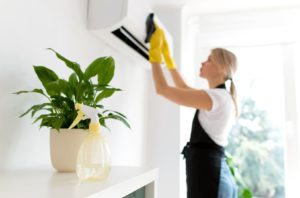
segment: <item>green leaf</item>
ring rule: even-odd
[[[29,112],[34,109],[39,105],[35,105],[33,106],[26,111],[22,114],[18,117],[22,117],[29,113]]]
[[[44,104],[34,105],[21,115],[18,117],[22,117],[29,113],[31,110],[32,112],[31,118],[32,117],[33,117],[36,112],[42,109],[43,109],[43,107],[47,106],[51,106],[51,103],[42,103]]]
[[[74,107],[75,105],[73,101],[69,98],[68,97],[60,96],[56,95],[58,96],[55,96],[51,97],[52,101],[51,102],[54,107],[60,109],[60,110],[64,110],[64,113],[68,113],[74,111],[75,111],[75,107]]]
[[[103,105],[95,105],[95,107],[97,107],[101,109],[105,108],[104,107]]]
[[[62,88],[62,94],[63,92],[65,96],[71,99],[73,99],[71,98],[75,95],[74,90],[72,86],[72,85],[69,84],[69,82],[63,79],[60,79],[60,83],[59,83]]]
[[[46,110],[51,112],[51,110],[50,110],[46,108],[47,109],[44,109],[44,107],[49,106],[51,107],[52,106],[51,103],[45,103],[38,105],[34,105],[37,107],[33,108],[32,112],[31,117],[35,117],[34,116],[37,112],[41,110]]]
[[[69,78],[69,84],[73,87],[75,88],[78,84],[78,81],[76,73],[72,73]]]
[[[95,60],[89,65],[85,71],[85,75],[86,79],[89,79],[94,76],[98,74],[101,70],[104,64],[106,64],[105,61],[105,59],[108,57],[100,57]]]
[[[44,117],[41,121],[40,125],[40,129],[42,127],[52,127],[51,123],[51,119],[50,118],[44,119]]]
[[[93,104],[96,102],[94,101],[95,95],[95,91],[92,84],[90,80],[88,80],[84,83],[86,84],[85,97],[87,103],[86,104],[93,106]]]
[[[97,91],[108,90],[123,91],[119,88],[115,88],[111,86],[107,85],[97,85],[95,86],[94,84],[94,86]]]
[[[44,93],[42,89],[35,89],[31,91],[19,91],[12,94],[17,94],[17,95],[25,93],[38,93],[43,95],[48,98],[48,96]]]
[[[56,54],[57,58],[58,58],[63,61],[66,65],[68,67],[74,71],[78,76],[80,81],[84,80],[84,75],[80,68],[80,65],[78,63],[71,61],[67,59],[57,52],[51,48],[49,48],[47,49],[52,51]]]
[[[107,57],[99,67],[98,76],[98,84],[103,85],[107,85],[112,79],[114,75],[114,71],[115,67],[114,61],[112,57]]]
[[[86,119],[87,120],[83,120],[78,123],[75,127],[75,128],[84,129],[88,129],[89,127],[90,120]],[[71,123],[70,124],[71,126]]]
[[[104,90],[108,88],[110,88],[110,86],[108,85],[100,85],[96,84],[98,85],[93,84],[92,86],[96,89],[94,90],[100,91]]]
[[[250,190],[249,189],[244,186],[246,186],[245,183],[242,178],[235,166],[235,164],[232,155],[229,153],[227,152],[225,153],[227,165],[229,166],[230,170],[231,173],[234,178],[236,183],[238,186],[239,196],[237,197],[242,198],[252,198],[252,194]]]
[[[96,102],[97,103],[103,99],[106,98],[110,97],[114,92],[119,91],[121,90],[117,88],[103,88],[102,90],[97,96],[95,100]]]
[[[104,127],[109,130],[110,133],[111,131],[109,127],[108,128],[105,122],[105,119],[99,119],[100,125]]]
[[[57,95],[61,95],[63,93],[66,95],[70,94],[67,92],[71,90],[69,90],[68,82],[62,79],[57,79],[56,81],[50,82],[45,84],[46,89],[49,95],[52,96]]]
[[[43,66],[34,66],[35,71],[40,80],[45,88],[47,92],[50,96],[56,95],[60,95],[64,92],[67,96],[69,93],[69,89],[68,82],[62,79],[59,79],[55,73],[55,72]]]
[[[40,115],[39,117],[35,119],[33,123],[37,122],[38,120],[42,120],[40,124],[40,128],[44,126],[47,127],[49,127],[57,129],[59,132],[59,130],[65,121],[63,114],[43,114],[45,115]]]
[[[252,194],[250,190],[245,188],[241,190],[243,191],[242,192],[240,196],[238,197],[245,198],[252,198]]]
[[[63,124],[65,120],[63,116],[59,116],[57,117],[53,117],[52,116],[51,121],[53,125],[53,129],[54,128],[58,130],[60,129]]]
[[[95,100],[96,102],[97,103],[103,99],[106,98],[110,97],[115,91],[116,90],[104,90],[99,94],[98,95]]]
[[[78,84],[75,90],[75,97],[77,102],[81,103],[84,97],[85,92],[88,88],[86,84],[87,83],[82,82]]]
[[[104,117],[103,119],[114,119],[120,121],[124,124],[130,129],[131,128],[129,124],[126,119],[121,116],[110,113],[109,115]]]
[[[49,113],[53,113],[53,107],[49,108],[42,108],[45,110],[51,112]]]
[[[49,116],[49,114],[44,114],[39,116],[32,122],[35,123],[39,120],[42,119],[47,119]]]
[[[34,68],[35,72],[39,79],[42,83],[49,95],[50,95],[47,89],[47,84],[53,82],[54,82],[59,79],[58,78],[58,77],[55,72],[50,69],[46,68],[48,67],[40,66],[34,66]]]
[[[119,112],[112,110],[106,110],[104,111],[103,112],[103,113],[110,112],[116,113],[117,114],[125,118],[127,117],[123,114]]]

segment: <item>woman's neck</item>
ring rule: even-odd
[[[212,80],[208,80],[209,88],[214,88],[221,84],[225,83],[226,82],[222,79],[210,79]]]

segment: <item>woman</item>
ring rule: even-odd
[[[207,60],[203,62],[200,71],[200,76],[208,81],[209,89],[201,90],[190,88],[184,81],[176,69],[175,63],[171,57],[169,51],[169,47],[163,32],[157,25],[156,30],[153,34],[150,41],[149,60],[152,65],[153,76],[156,92],[171,101],[184,106],[196,108],[196,111],[193,122],[190,140],[184,148],[182,152],[186,160],[187,194],[188,198],[237,198],[237,189],[224,156],[224,148],[227,144],[227,137],[232,122],[237,112],[235,88],[232,78],[236,70],[236,58],[234,54],[226,49],[218,48],[213,49]],[[165,61],[176,87],[168,86],[160,65]],[[225,83],[229,79],[231,82],[230,93],[226,90]]]

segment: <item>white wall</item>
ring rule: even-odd
[[[180,154],[181,150],[179,143],[180,139],[180,129],[179,110],[179,106],[156,94],[153,83],[152,76],[149,75],[149,111],[148,128],[149,130],[147,138],[148,144],[148,154],[147,152],[148,159],[147,164],[154,166],[159,168],[159,178],[158,197],[161,198],[179,198],[179,163],[182,158]],[[165,5],[167,6],[158,6],[154,9],[156,13],[173,36],[174,56],[176,62],[180,69],[181,29],[181,7],[175,5],[171,6]],[[165,69],[164,70],[168,81],[171,85],[172,83],[169,72]]]
[[[111,127],[112,132],[109,136],[109,141],[113,156],[113,165],[131,165],[136,166],[145,164],[147,107],[148,102],[147,91],[148,85],[145,79],[149,74],[136,63],[131,62],[108,47],[104,43],[93,36],[86,30],[87,0],[30,0],[26,1],[10,0],[0,0],[0,41],[1,45],[0,52],[0,93],[0,170],[15,169],[50,164],[49,157],[49,129],[39,129],[37,124],[31,125],[32,120],[28,117],[21,119],[17,117],[28,108],[34,104],[42,101],[42,98],[33,94],[17,96],[11,93],[20,90],[29,90],[42,86],[35,75],[32,65],[44,65],[49,67],[65,78],[70,75],[70,70],[49,51],[44,49],[49,47],[53,48],[68,58],[79,63],[84,68],[93,60],[98,57],[111,55],[115,58],[116,64],[115,76],[111,84],[124,90],[123,92],[116,94],[105,103],[106,107],[119,111],[127,115],[132,126],[131,131],[117,121],[112,121],[107,124]]]
[[[1,45],[0,54],[0,90],[1,94],[0,101],[0,170],[17,169],[45,165],[50,166],[49,145],[49,130],[44,128],[39,131],[38,124],[31,125],[32,121],[29,117],[18,118],[19,115],[34,104],[42,102],[43,98],[32,94],[16,96],[11,93],[20,90],[29,90],[42,86],[35,75],[32,65],[44,65],[54,70],[58,75],[68,77],[71,71],[49,51],[44,49],[50,47],[56,50],[69,59],[77,62],[84,68],[97,57],[111,55],[115,58],[116,64],[115,76],[111,84],[124,90],[116,94],[103,104],[107,107],[124,113],[128,118],[132,127],[131,131],[117,121],[111,121],[107,123],[111,128],[112,132],[109,136],[109,143],[112,153],[113,165],[128,165],[132,166],[147,165],[160,168],[158,197],[170,197],[175,198],[179,196],[179,161],[180,157],[179,136],[179,107],[156,95],[152,80],[151,72],[146,70],[137,63],[129,61],[126,57],[121,56],[91,34],[86,28],[87,0],[66,0],[62,1],[56,0],[30,0],[26,1],[8,0],[1,0],[0,5],[0,41]],[[175,39],[175,48],[180,49],[180,33],[178,23],[180,19],[180,9],[175,7],[161,9],[162,20],[171,30]],[[175,60],[180,63],[179,51],[175,51]],[[171,17],[176,15],[176,21]]]

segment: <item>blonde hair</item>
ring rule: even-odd
[[[237,60],[235,55],[231,52],[230,51],[223,48],[215,48],[211,50],[211,57],[213,62],[220,66],[224,67],[225,71],[225,77],[224,81],[229,80],[231,81],[230,89],[230,93],[232,97],[235,106],[236,114],[236,118],[238,115],[238,110],[237,101],[236,90],[235,85],[233,81],[233,74],[236,72],[237,68]]]

